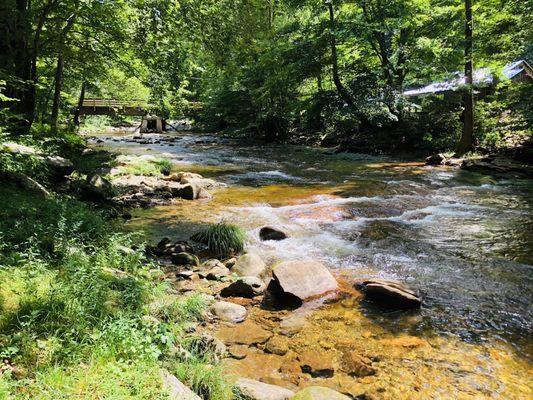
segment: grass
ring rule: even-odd
[[[41,369],[35,375],[33,379],[25,379],[13,382],[0,378],[0,398],[11,399],[37,400],[84,399],[144,399],[149,400],[168,399],[167,395],[162,388],[158,363],[148,362],[131,363],[122,361],[105,359],[95,359],[83,364],[69,367],[52,366]]]
[[[159,270],[145,258],[142,244],[136,236],[120,233],[120,226],[110,221],[104,211],[97,211],[72,198],[56,194],[47,199],[35,198],[20,189],[3,185],[0,189],[0,360],[0,399],[154,399],[165,398],[159,374],[163,367],[174,372],[207,400],[230,400],[231,387],[215,359],[206,352],[193,358],[176,357],[176,349],[189,346],[187,328],[200,322],[209,303],[206,297],[199,294],[185,297],[175,295],[169,283],[162,281]]]
[[[169,175],[172,169],[172,163],[168,158],[149,156],[141,156],[137,157],[131,156],[120,156],[117,161],[123,164],[119,168],[119,174],[126,174],[148,176],[154,176]]]
[[[207,245],[209,250],[214,256],[225,257],[233,255],[243,251],[246,238],[246,234],[243,229],[236,225],[223,222],[214,224],[205,230],[197,233],[192,236],[191,239],[197,242]]]

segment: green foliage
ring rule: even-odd
[[[22,254],[30,248],[33,252],[38,251],[41,256],[48,257],[62,258],[69,250],[70,245],[89,242],[100,244],[107,238],[112,227],[106,220],[104,214],[90,209],[83,204],[75,200],[58,198],[40,199],[5,185],[1,190],[0,197],[0,229],[3,244],[7,246],[3,255],[9,257],[13,251],[13,257]]]
[[[123,165],[119,167],[119,173],[148,176],[154,176],[169,175],[172,169],[173,164],[169,159],[161,157],[146,156],[136,157],[121,156],[116,160]]]
[[[223,257],[238,253],[243,251],[246,238],[246,234],[244,230],[237,225],[222,222],[212,225],[203,231],[194,234],[191,238],[193,240],[207,245],[210,252],[215,255]]]
[[[478,102],[476,106],[476,119],[477,123],[476,136],[479,146],[487,150],[499,150],[515,146],[523,141],[530,140],[533,133],[531,129],[533,122],[533,106],[531,98],[531,93],[533,93],[533,82],[528,81],[524,82],[505,82],[500,85],[495,92],[482,101]]]
[[[92,359],[86,364],[79,366],[66,367],[54,365],[38,371],[34,379],[10,380],[5,375],[0,378],[0,398],[19,400],[81,399],[88,400],[99,398],[123,400],[130,399],[160,400],[169,399],[162,389],[159,366],[155,363],[141,361],[134,364],[128,362],[105,359]]]
[[[196,377],[199,389],[215,397],[205,397],[214,400],[228,385],[220,373],[217,377],[197,360],[175,360],[171,355],[180,342],[184,343],[184,327],[200,320],[208,304],[206,297],[196,295],[182,298],[174,295],[167,284],[160,283],[153,265],[145,259],[143,246],[135,236],[116,233],[114,228],[105,217],[77,201],[57,195],[49,199],[36,199],[17,189],[2,187],[0,194],[2,215],[0,225],[0,357],[17,369],[18,379],[8,372],[0,376],[0,397],[13,399],[82,398],[102,397],[122,399],[137,398],[164,398],[159,373],[163,360],[171,367],[206,369],[205,378]],[[207,389],[203,385],[212,383],[214,387]]]

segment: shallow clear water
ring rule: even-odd
[[[176,170],[191,170],[227,183],[230,187],[216,191],[211,201],[184,203],[136,212],[130,226],[144,228],[154,240],[165,234],[178,238],[186,237],[207,222],[226,219],[241,225],[249,231],[249,247],[271,262],[282,259],[314,258],[322,260],[330,267],[354,277],[382,277],[404,280],[426,294],[425,305],[417,316],[404,323],[405,315],[375,313],[370,308],[364,311],[378,323],[393,330],[403,330],[411,333],[450,334],[475,342],[500,338],[528,353],[532,329],[533,257],[533,184],[530,180],[498,179],[456,169],[427,167],[421,163],[401,162],[389,158],[352,154],[331,154],[327,150],[285,145],[248,145],[207,135],[182,133],[171,135],[177,140],[170,141],[159,135],[144,135],[154,143],[142,144],[131,141],[131,136],[108,137],[100,145],[126,153],[164,155],[174,160]],[[282,228],[290,234],[290,239],[278,242],[259,242],[258,229],[266,224]]]

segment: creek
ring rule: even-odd
[[[180,201],[170,205],[135,211],[127,229],[142,230],[150,241],[155,242],[164,236],[185,240],[208,223],[226,220],[246,228],[249,238],[247,248],[260,254],[267,264],[282,260],[309,258],[319,260],[344,279],[375,277],[405,281],[425,294],[424,306],[417,312],[385,313],[368,305],[330,305],[315,313],[308,331],[318,335],[323,329],[350,330],[376,352],[387,353],[386,341],[407,337],[422,337],[431,346],[416,350],[413,362],[403,352],[381,370],[399,373],[396,380],[389,375],[388,383],[368,383],[371,377],[359,378],[350,383],[338,383],[337,387],[369,384],[367,392],[382,398],[526,398],[530,395],[533,315],[533,181],[524,179],[498,178],[447,167],[427,167],[422,162],[402,161],[388,157],[353,154],[335,154],[329,150],[301,146],[253,144],[192,132],[165,134],[174,141],[161,140],[161,135],[143,135],[146,142],[142,144],[121,133],[98,137],[104,141],[96,145],[125,154],[152,154],[171,158],[175,170],[195,172],[228,184],[227,188],[214,190],[212,199],[192,202]],[[280,228],[291,236],[287,240],[260,242],[258,231],[265,224]],[[409,383],[406,374],[429,374],[418,383]],[[447,394],[438,390],[455,390],[458,396]],[[357,319],[360,324],[356,329],[348,318]],[[413,395],[416,384],[421,387],[418,395]],[[315,341],[310,335],[302,343]],[[317,321],[322,314],[327,323]]]

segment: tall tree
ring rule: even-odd
[[[51,126],[53,133],[57,132],[58,125],[57,127],[58,120],[62,86],[63,85],[64,63],[64,52],[66,37],[72,28],[77,17],[77,9],[68,18],[59,36],[58,51],[56,70],[54,84],[54,93],[51,117]]]
[[[463,130],[461,138],[457,148],[458,155],[462,155],[472,149],[474,137],[474,107],[473,84],[473,25],[472,0],[465,0],[464,4],[465,6],[465,88],[463,98],[464,105],[463,120]]]

